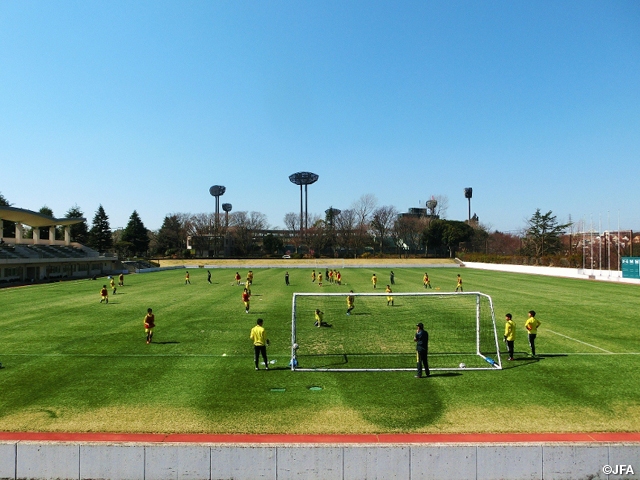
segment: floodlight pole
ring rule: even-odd
[[[214,233],[214,256],[217,256],[217,238],[219,230],[219,197],[223,195],[226,191],[226,187],[218,185],[210,186],[209,193],[215,197],[215,213],[214,226],[215,224]]]
[[[472,188],[470,187],[464,189],[465,198],[469,199],[468,200],[468,220],[470,224],[471,216],[471,209],[470,204],[472,196]]]
[[[300,235],[303,236],[303,232],[308,228],[308,185],[315,183],[319,177],[318,175],[310,172],[298,172],[289,176],[289,180],[293,183],[300,186]],[[304,184],[305,207],[303,213],[303,192],[302,187]]]

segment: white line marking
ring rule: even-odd
[[[609,354],[613,354],[614,353],[604,349],[579,340],[559,333],[548,329],[545,330],[560,336],[574,341],[591,347],[600,350]]]

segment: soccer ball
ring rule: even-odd
[[[460,362],[459,367],[462,369],[466,368],[466,364],[465,363],[461,363]]]
[[[296,350],[299,348],[299,345],[296,343],[293,344],[293,349]]]

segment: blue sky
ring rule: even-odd
[[[284,225],[284,214],[299,211],[299,188],[288,181],[290,173],[310,170],[321,177],[309,190],[309,212],[319,214],[331,206],[347,209],[363,194],[375,194],[379,205],[393,205],[401,211],[423,204],[432,195],[448,196],[450,219],[466,220],[468,207],[462,189],[473,187],[472,209],[488,227],[503,231],[520,230],[536,209],[554,211],[560,221],[611,217],[612,227],[640,229],[637,189],[640,183],[640,1],[525,2],[259,1],[86,2],[0,1],[0,192],[17,207],[36,210],[46,204],[60,217],[76,203],[90,221],[102,203],[113,228],[124,227],[135,208],[148,228],[158,229],[167,213],[214,211],[214,200],[207,191],[212,184],[228,187],[221,201],[233,204],[233,210],[261,211],[273,227]]]

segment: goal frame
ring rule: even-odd
[[[476,354],[487,362],[487,367],[450,367],[430,368],[430,370],[437,371],[476,370],[501,370],[502,366],[493,301],[489,295],[479,292],[407,292],[399,293],[393,292],[393,297],[408,296],[431,296],[435,297],[452,296],[475,296],[476,316]],[[294,292],[292,298],[291,339],[291,352],[290,367],[291,371],[308,372],[372,372],[395,371],[415,371],[415,367],[411,368],[299,368],[297,360],[297,349],[293,347],[297,344],[296,320],[296,301],[298,297],[306,297],[319,296],[344,298],[350,295],[356,296],[385,297],[389,294],[385,292],[375,293],[328,293]],[[496,354],[495,360],[482,354],[480,350],[480,298],[486,298],[489,304]]]

